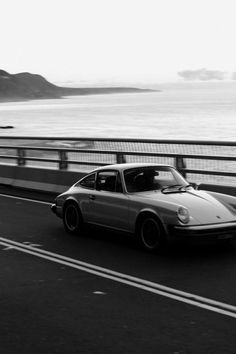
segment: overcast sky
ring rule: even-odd
[[[40,74],[52,81],[69,80],[131,80],[142,80],[151,79],[156,81],[174,78],[177,72],[182,70],[203,68],[230,71],[236,71],[236,0],[231,0],[0,0],[1,17],[0,24],[1,39],[0,44],[0,68],[12,73],[27,71]]]

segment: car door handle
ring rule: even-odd
[[[95,195],[90,195],[89,198],[91,200],[95,200],[96,199]]]

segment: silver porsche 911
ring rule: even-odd
[[[109,165],[95,170],[84,177],[76,183],[68,190],[57,197],[51,208],[56,215],[63,219],[65,230],[70,233],[79,233],[85,224],[92,224],[134,234],[144,248],[150,251],[158,249],[171,240],[183,238],[194,239],[206,239],[227,240],[236,237],[236,198],[228,195],[197,190],[192,187],[174,167],[167,165],[128,163],[124,164]]]

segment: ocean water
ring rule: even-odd
[[[62,99],[36,100],[21,102],[0,103],[0,126],[12,125],[15,129],[0,129],[0,136],[37,136],[80,137],[104,137],[168,139],[207,140],[220,140],[235,141],[236,133],[236,81],[226,82],[185,82],[154,85],[160,92],[80,96],[67,97]]]

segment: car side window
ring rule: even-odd
[[[81,180],[78,184],[83,187],[85,188],[94,189],[95,187],[95,174],[92,174],[88,176]]]
[[[97,182],[97,189],[99,190],[113,192],[121,192],[122,190],[122,186],[120,177],[117,171],[102,171],[98,173]]]

